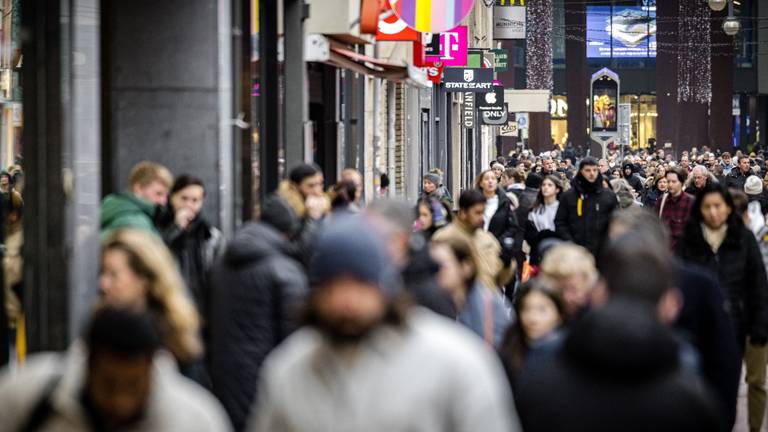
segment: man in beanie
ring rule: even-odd
[[[593,255],[597,256],[604,240],[612,212],[617,206],[617,199],[612,190],[603,187],[603,178],[599,171],[597,161],[590,156],[582,160],[579,165],[579,171],[573,182],[573,188],[561,194],[559,207],[555,220],[556,232],[563,240],[571,241],[588,249]]]
[[[509,389],[503,381],[503,372],[497,359],[476,337],[456,324],[422,309],[407,307],[391,270],[391,265],[383,243],[366,220],[355,216],[332,222],[318,236],[310,269],[311,291],[304,327],[293,334],[265,360],[257,401],[249,431],[367,431],[371,432],[444,430],[461,431],[518,431],[519,427]]]
[[[763,189],[763,183],[759,176],[752,175],[745,180],[744,191],[747,195],[749,200],[749,209],[750,215],[759,211],[759,215],[765,215],[768,211],[768,199]]]
[[[262,363],[267,354],[297,326],[296,313],[306,296],[309,287],[301,265],[291,257],[297,255],[288,239],[299,229],[300,222],[288,203],[274,194],[262,204],[260,221],[250,222],[237,232],[213,272],[213,292],[211,317],[211,341],[208,353],[213,392],[225,407],[236,430],[243,430],[255,396],[258,377]]]

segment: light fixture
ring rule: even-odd
[[[724,9],[727,4],[727,0],[708,0],[708,4],[710,8],[714,11],[721,11]]]
[[[732,16],[729,16],[724,20],[722,28],[726,35],[730,36],[734,36],[739,33],[740,29],[740,23],[738,19]]]
[[[729,9],[728,17],[724,20],[722,28],[726,35],[730,36],[734,36],[739,33],[741,27],[738,18],[735,17],[733,13],[733,2],[728,3]]]

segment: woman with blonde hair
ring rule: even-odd
[[[147,311],[156,318],[163,338],[163,345],[175,356],[184,374],[194,379],[198,379],[196,366],[199,362],[203,351],[199,333],[199,319],[194,305],[185,291],[185,287],[172,255],[159,238],[149,233],[135,229],[119,229],[110,233],[102,243],[101,266],[99,281],[100,299],[97,307],[107,306],[123,307],[139,311]]]
[[[593,289],[599,277],[594,257],[587,249],[572,243],[562,243],[547,251],[542,260],[539,274],[551,280],[563,299],[565,317],[566,321],[572,321],[577,319],[589,309]]]

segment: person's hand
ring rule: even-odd
[[[749,341],[750,345],[758,347],[764,347],[768,342],[768,337],[760,336],[758,337],[750,336]]]
[[[307,211],[308,216],[312,219],[317,220],[321,219],[325,214],[328,206],[325,196],[310,196],[306,198],[305,204]]]
[[[187,229],[187,228],[191,222],[195,217],[194,212],[187,208],[183,207],[175,211],[175,221],[176,225],[183,229]]]

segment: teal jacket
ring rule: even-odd
[[[122,193],[120,194],[110,194],[102,200],[100,208],[100,215],[101,235],[103,236],[116,229],[121,228],[135,228],[145,230],[157,235],[159,235],[154,223],[154,219],[157,208],[153,203],[141,199],[130,193]]]

